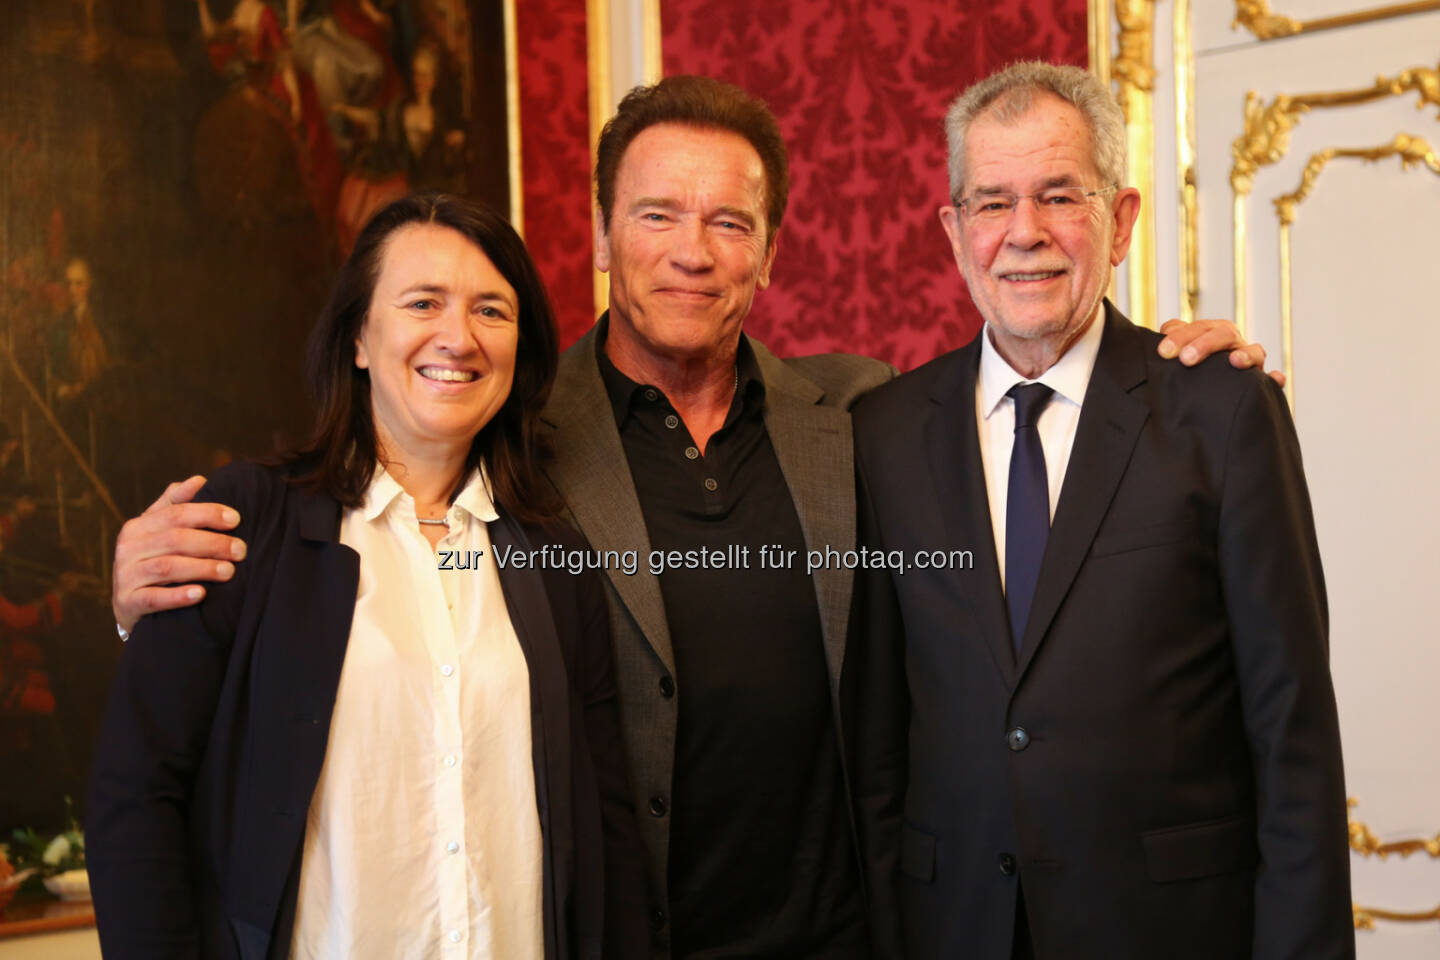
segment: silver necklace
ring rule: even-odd
[[[448,519],[444,518],[426,518],[417,516],[418,523],[422,525],[429,525],[448,526]]]

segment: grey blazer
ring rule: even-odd
[[[547,474],[568,508],[569,518],[596,550],[637,550],[640,562],[636,574],[607,570],[607,589],[625,749],[632,794],[645,849],[653,929],[660,933],[668,924],[667,872],[669,817],[650,815],[651,797],[670,798],[681,681],[662,694],[662,677],[677,681],[670,635],[658,579],[648,572],[649,537],[596,356],[607,317],[562,355],[554,391],[543,415],[556,456]],[[850,407],[867,391],[896,376],[889,364],[856,355],[830,354],[781,361],[756,340],[747,338],[756,356],[766,391],[765,425],[797,510],[808,549],[850,549],[855,545],[856,511]],[[839,684],[851,599],[853,571],[825,568],[814,575],[837,732],[839,728]],[[654,957],[668,957],[668,949],[656,944]]]

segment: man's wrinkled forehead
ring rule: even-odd
[[[668,121],[648,126],[639,132],[626,147],[616,168],[616,185],[625,184],[631,194],[630,202],[648,205],[677,204],[679,200],[666,188],[691,185],[704,179],[721,177],[734,172],[720,149],[699,158],[703,166],[696,168],[696,156],[646,149],[648,134],[652,138],[669,130],[682,130],[721,141],[742,144],[748,159],[753,159],[753,170],[746,171],[754,180],[756,209],[752,212],[758,226],[764,226],[769,198],[768,177],[760,154],[742,134],[723,127]]]
[[[1093,136],[1083,114],[1072,105],[1048,92],[1035,91],[1023,100],[1023,109],[1016,112],[1016,101],[999,98],[979,113],[972,122],[964,142],[964,191],[967,195],[1035,191],[1059,187],[1086,186],[1096,173],[1093,152]]]

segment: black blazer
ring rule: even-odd
[[[232,582],[211,585],[202,604],[141,619],[124,653],[98,743],[87,829],[87,853],[101,942],[107,958],[207,957],[256,959],[288,956],[307,812],[322,764],[357,593],[360,557],[338,541],[341,507],[330,497],[300,492],[279,470],[242,462],[218,471],[197,498],[234,505],[243,519],[236,532],[250,547]],[[537,804],[542,828],[545,956],[554,959],[638,956],[646,940],[641,854],[623,768],[604,596],[598,576],[511,569],[499,573],[510,616],[529,665]],[[523,528],[503,513],[489,528],[494,545],[527,549],[554,536]]]
[[[974,420],[980,340],[875,391],[855,412],[864,540],[886,550],[972,549],[973,569],[916,570],[867,576],[861,592],[867,636],[856,645],[861,718],[857,782],[878,940],[894,956],[902,935],[910,957],[1009,960],[1020,884],[1037,956],[1113,960],[1353,957],[1345,803],[1336,707],[1328,669],[1325,589],[1298,445],[1283,394],[1259,372],[1235,370],[1220,356],[1192,369],[1156,357],[1157,334],[1136,328],[1110,306],[1018,659],[1012,649]]]

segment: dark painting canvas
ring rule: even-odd
[[[118,525],[153,501],[168,481],[207,471],[237,456],[264,455],[302,438],[309,420],[301,345],[339,264],[369,214],[395,196],[423,187],[462,192],[507,209],[503,17],[499,0],[4,0],[0,12],[0,772],[0,837],[16,826],[59,829],[68,795],[82,808],[96,727],[120,646],[109,611],[109,564]]]

